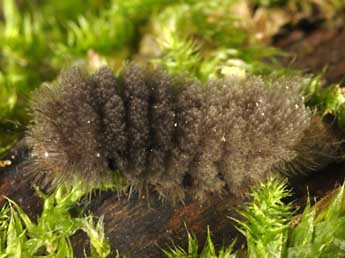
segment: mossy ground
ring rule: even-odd
[[[180,1],[148,0],[114,1],[109,0],[67,1],[23,1],[3,0],[0,9],[0,153],[6,153],[23,135],[30,120],[30,113],[27,109],[31,93],[44,82],[53,80],[59,71],[70,64],[83,63],[93,70],[106,62],[117,72],[128,60],[162,66],[173,74],[184,72],[203,80],[213,77],[222,77],[232,74],[243,76],[247,74],[266,74],[270,73],[287,74],[297,72],[283,67],[278,61],[283,52],[271,47],[272,37],[280,33],[287,34],[286,39],[297,32],[302,32],[298,42],[305,42],[304,56],[310,57],[294,67],[299,69],[312,68],[313,73],[319,73],[329,64],[335,75],[326,71],[326,80],[340,84],[344,74],[339,74],[338,63],[342,64],[337,51],[342,52],[342,45],[334,43],[338,39],[336,31],[342,30],[344,15],[344,2],[339,0],[319,1],[315,0],[301,1],[252,0]],[[277,257],[344,257],[341,248],[344,239],[343,187],[332,203],[319,214],[308,205],[297,225],[292,225],[292,206],[283,204],[281,200],[287,193],[283,185],[276,181],[271,181],[253,193],[253,200],[241,212],[247,220],[239,221],[240,229],[247,239],[249,257],[262,257],[262,254]],[[0,211],[0,257],[38,257],[73,257],[73,251],[69,238],[78,229],[85,230],[91,242],[90,256],[95,257],[107,257],[110,251],[101,219],[96,224],[90,216],[71,217],[70,207],[78,207],[78,199],[84,194],[77,189],[66,195],[61,188],[50,196],[41,195],[45,204],[42,214],[37,221],[33,221],[14,203],[10,201]],[[314,80],[309,89],[313,106],[318,107],[323,114],[337,118],[339,127],[343,129],[345,119],[343,91],[339,85],[334,85],[326,90],[321,87],[322,75]],[[165,252],[168,257],[236,257],[231,247],[216,251],[209,234],[204,248],[198,248],[197,240],[189,234],[189,249],[174,248]],[[334,31],[333,38],[317,34],[318,30]],[[316,28],[304,30],[303,24],[314,24]],[[323,54],[328,46],[332,46],[332,55]],[[286,32],[287,27],[292,28],[293,33]]]

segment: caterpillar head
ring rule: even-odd
[[[97,104],[93,95],[93,90],[97,83],[84,71],[80,68],[75,67],[71,69],[63,72],[55,83],[43,85],[39,90],[34,93],[31,106],[33,114],[33,120],[28,132],[27,140],[32,149],[32,163],[31,170],[38,179],[42,179],[45,185],[55,185],[63,183],[74,184],[79,181],[85,182],[87,184],[97,184],[109,179],[111,177],[104,151],[99,140],[101,132],[101,123],[99,115],[96,108]],[[107,70],[103,72],[111,72]]]

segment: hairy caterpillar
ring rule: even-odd
[[[56,83],[43,86],[35,93],[32,103],[33,122],[27,135],[27,140],[32,149],[33,158],[31,169],[45,184],[54,185],[63,183],[72,184],[80,181],[85,185],[96,185],[111,180],[113,173],[121,173],[132,187],[140,191],[150,189],[171,200],[183,200],[186,192],[190,193],[195,199],[204,199],[207,195],[228,192],[238,195],[243,193],[250,183],[262,180],[273,172],[287,172],[304,166],[312,166],[316,161],[310,148],[305,148],[306,132],[313,127],[313,113],[304,105],[301,90],[302,82],[300,78],[281,79],[264,78],[252,76],[243,80],[232,78],[211,80],[204,84],[196,80],[182,76],[172,77],[163,71],[146,69],[131,63],[116,78],[108,67],[104,67],[91,76],[82,69],[75,67],[62,73]],[[319,137],[314,135],[314,141],[309,145],[316,147]]]

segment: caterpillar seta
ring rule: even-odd
[[[90,75],[80,67],[74,67],[62,72],[56,82],[44,85],[35,92],[31,104],[33,118],[27,133],[26,139],[32,151],[30,170],[44,185],[55,186],[61,184],[71,185],[79,182],[89,187],[111,181],[114,173],[120,173],[131,187],[140,192],[155,191],[164,199],[184,201],[186,193],[198,200],[205,200],[210,195],[229,193],[242,196],[250,184],[261,181],[272,174],[291,173],[314,167],[323,153],[333,151],[332,138],[324,127],[318,123],[314,112],[305,106],[301,91],[303,82],[300,77],[286,78],[279,78],[252,76],[242,79],[237,78],[213,79],[203,84],[197,80],[183,76],[172,76],[164,71],[145,68],[134,64],[130,64],[116,77],[110,68],[104,67]]]

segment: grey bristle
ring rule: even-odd
[[[329,140],[327,132],[313,125],[313,113],[304,105],[301,93],[302,78],[278,78],[250,76],[245,79],[230,78],[218,80],[211,80],[203,86],[196,80],[182,76],[174,78],[163,71],[146,69],[134,64],[127,66],[116,78],[108,67],[103,67],[93,75],[89,75],[80,68],[76,67],[62,73],[56,83],[43,86],[35,93],[32,101],[33,121],[26,136],[33,152],[32,172],[39,178],[54,186],[61,183],[71,184],[80,182],[91,187],[111,180],[112,173],[121,173],[127,180],[129,185],[138,191],[145,192],[153,189],[163,198],[174,201],[179,200],[183,201],[187,192],[197,199],[204,200],[210,195],[230,193],[241,196],[251,184],[263,180],[273,173],[292,173],[302,168],[314,165],[316,156],[309,150],[316,149],[318,154],[328,152],[331,148],[324,148],[320,141]],[[315,135],[314,130],[324,137],[307,138]]]

